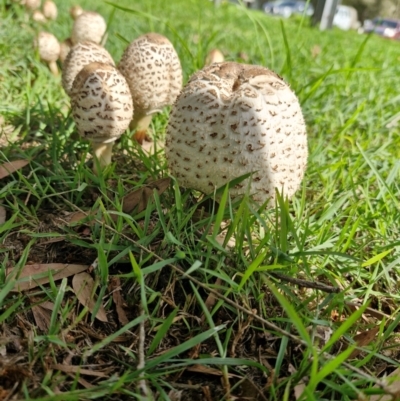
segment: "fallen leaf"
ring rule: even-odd
[[[50,326],[51,316],[51,312],[47,309],[43,308],[39,305],[35,305],[31,308],[37,327],[44,332],[48,332],[49,326]]]
[[[61,371],[65,373],[76,373],[84,375],[99,377],[106,378],[109,376],[103,372],[99,371],[86,369],[82,368],[79,366],[69,365],[55,364],[50,368]]]
[[[112,293],[114,304],[115,302],[118,319],[121,324],[122,325],[126,325],[129,321],[127,317],[123,308],[123,306],[125,303],[121,293],[121,285],[119,277],[112,277],[110,280],[109,285]]]
[[[353,338],[359,348],[370,344],[375,337],[379,330],[379,327],[375,327],[375,328],[368,330],[358,334]],[[349,358],[353,358],[357,356],[361,351],[362,350],[356,349],[350,354]]]
[[[2,206],[0,206],[0,224],[1,224],[5,223],[6,219],[6,209]]]
[[[6,177],[16,171],[22,168],[28,164],[30,162],[27,160],[14,160],[16,161],[9,162],[3,163],[5,164],[0,165],[0,179]]]
[[[83,306],[88,307],[89,311],[93,312],[95,306],[97,301],[97,297],[94,293],[95,282],[89,274],[85,272],[77,274],[73,277],[72,284],[73,289],[78,299]],[[99,320],[104,322],[108,322],[106,312],[102,304],[95,317]]]
[[[164,178],[145,185],[144,186],[133,191],[127,195],[123,198],[122,209],[124,213],[131,213],[137,206],[137,212],[139,213],[145,209],[147,205],[152,199],[154,189],[160,195],[169,187],[171,179],[169,178]]]
[[[386,395],[372,395],[368,398],[365,398],[369,401],[391,401],[399,399],[392,396],[395,394],[400,394],[400,368],[398,368],[386,377],[381,379],[380,381],[386,383],[385,389],[388,394]],[[377,388],[376,384],[373,388]]]
[[[88,265],[53,263],[48,264],[30,264],[23,267],[18,277],[14,289],[11,291],[22,291],[34,288],[40,285],[48,283],[50,275],[50,273],[54,281],[79,273],[88,269]],[[7,268],[7,276],[9,276],[16,273],[13,268]]]

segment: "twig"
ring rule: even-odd
[[[318,282],[314,282],[306,280],[295,278],[285,275],[281,273],[273,272],[275,273],[270,273],[273,277],[295,284],[301,287],[317,289],[327,293],[339,293],[341,288],[329,286],[325,284]]]

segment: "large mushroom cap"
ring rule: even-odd
[[[182,70],[179,58],[171,42],[165,37],[156,33],[149,33],[139,37],[131,43],[126,49],[123,54],[118,67],[121,72],[125,77],[130,88],[134,102],[135,112],[141,114],[146,115],[160,111],[164,106],[173,104],[182,87]]]
[[[84,67],[75,78],[71,94],[71,100],[72,114],[78,131],[81,136],[93,142],[94,151],[102,167],[109,164],[111,160],[111,148],[114,141],[119,138],[128,127],[133,113],[133,109],[132,98],[126,81],[122,74],[114,67],[108,64],[94,62]]]
[[[107,26],[105,21],[103,17],[99,14],[95,12],[85,11],[78,15],[74,21],[71,35],[71,39],[74,44],[81,42],[90,41],[95,43],[100,44],[106,31]]]
[[[42,31],[39,34],[35,43],[38,49],[40,58],[44,61],[48,63],[51,70],[53,74],[57,75],[58,71],[56,63],[60,53],[60,45],[56,37],[52,34],[48,32]]]
[[[268,200],[273,203],[276,189],[283,191],[284,195],[290,197],[299,187],[305,171],[308,155],[306,129],[300,105],[294,93],[280,77],[265,67],[226,62],[219,64],[214,64],[195,73],[184,88],[173,107],[167,129],[166,148],[166,155],[171,173],[176,176],[180,185],[208,193],[237,177],[252,172],[250,191],[255,201],[261,204]],[[234,187],[230,193],[234,196],[245,193],[248,187],[248,179]]]
[[[93,62],[96,62],[108,64],[115,66],[115,64],[110,54],[102,47],[92,42],[84,42],[77,44],[71,48],[64,62],[62,74],[62,85],[67,94],[71,96],[72,85],[77,74],[81,71],[83,67]]]
[[[56,20],[57,18],[58,12],[56,4],[52,1],[50,0],[46,0],[43,4],[43,13],[46,19]]]

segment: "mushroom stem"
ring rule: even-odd
[[[152,114],[144,115],[139,115],[139,116],[134,114],[134,116],[130,124],[130,129],[132,130],[136,130],[133,136],[131,137],[133,138],[140,144],[142,144],[145,138],[146,140],[147,136],[147,131],[152,119]]]
[[[95,158],[98,161],[99,165],[102,169],[111,163],[112,154],[112,150],[114,143],[114,142],[105,143],[99,142],[92,142],[92,145],[94,153]],[[94,160],[93,167],[93,172],[97,175],[98,173],[96,160]]]
[[[48,63],[49,67],[49,68],[53,75],[58,76],[59,73],[56,61],[51,61]]]

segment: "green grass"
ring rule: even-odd
[[[81,6],[101,12],[109,22],[109,37],[106,47],[117,62],[127,43],[143,33],[155,31],[168,36],[181,58],[185,79],[202,66],[207,52],[216,46],[223,51],[227,59],[265,65],[282,75],[299,97],[308,127],[310,157],[303,185],[291,201],[279,200],[276,209],[261,210],[246,197],[240,202],[231,200],[223,188],[218,203],[193,191],[181,189],[174,179],[165,191],[155,192],[143,211],[124,211],[123,197],[151,182],[169,176],[162,149],[156,156],[148,156],[125,135],[115,148],[114,164],[98,177],[91,172],[89,144],[78,137],[60,81],[40,62],[31,45],[40,25],[30,22],[21,7],[6,1],[0,4],[0,114],[4,119],[0,132],[0,166],[9,160],[28,159],[29,165],[0,181],[0,205],[6,209],[7,221],[0,228],[0,398],[47,400],[124,400],[153,398],[140,392],[143,386],[159,400],[205,400],[208,390],[213,401],[234,399],[289,400],[303,384],[302,400],[351,400],[390,390],[381,378],[398,368],[399,278],[399,172],[400,142],[396,120],[400,101],[396,79],[400,74],[399,43],[342,31],[320,32],[299,19],[284,21],[224,3],[218,10],[207,0],[118,0],[118,9],[104,1],[84,0]],[[58,281],[48,276],[48,282],[29,291],[11,292],[23,267],[35,263],[94,264],[93,275],[98,303],[91,312],[77,301],[71,277]],[[44,26],[61,40],[68,38],[72,23],[67,12],[73,1],[59,2],[59,19]],[[356,356],[352,356],[355,335],[376,327],[380,331]],[[170,110],[166,110],[152,120],[154,135],[162,141]],[[341,289],[331,293],[299,286],[293,279],[314,282]],[[92,212],[82,220],[70,223],[69,217],[76,211]],[[107,312],[108,323],[98,321],[94,315],[102,305]],[[226,225],[223,243],[217,241],[222,223]],[[1,131],[12,124],[7,141]],[[124,322],[118,307],[127,315]],[[38,325],[38,312],[44,321]]]

